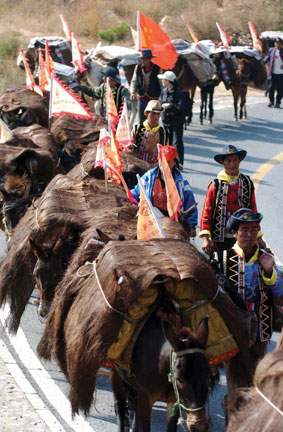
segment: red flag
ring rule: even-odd
[[[52,74],[56,73],[55,72],[55,68],[53,60],[50,54],[49,45],[48,39],[47,41],[46,39],[45,54],[45,59],[46,67],[48,74],[49,78],[51,78]]]
[[[50,91],[50,80],[44,59],[42,53],[41,49],[39,47],[39,71],[40,69],[39,76],[39,84],[42,90],[45,90]]]
[[[66,17],[65,19],[64,15],[60,14],[60,18],[62,23],[64,33],[65,33],[66,38],[70,43],[72,40],[72,38],[68,23],[67,22]]]
[[[192,28],[188,23],[187,19],[182,15],[182,18],[186,26],[190,33],[193,40],[200,49],[199,43],[198,45],[199,40],[194,32]]]
[[[223,44],[225,48],[229,49],[230,41],[230,40],[227,33],[223,28],[217,21],[216,24],[216,25],[219,31],[220,37]]]
[[[109,78],[107,78],[106,84],[107,88],[106,101],[106,119],[110,121],[111,123],[111,127],[115,129],[118,121],[119,121],[119,118],[116,105],[114,99],[110,84],[109,83]]]
[[[138,218],[137,227],[137,240],[150,240],[154,238],[165,238],[165,235],[154,212],[152,205],[145,191],[141,180],[139,175],[137,175],[140,191],[140,198]]]
[[[139,38],[139,49],[148,48],[152,50],[152,53],[157,57],[152,59],[152,61],[165,70],[173,68],[177,60],[178,56],[174,45],[170,39],[156,23],[145,15],[138,11],[138,20],[137,26]]]
[[[84,66],[83,57],[80,49],[78,40],[75,34],[76,33],[72,33],[72,62],[74,66],[78,68],[79,72],[82,73],[86,70],[86,67]]]
[[[24,68],[25,66],[26,78],[26,87],[28,90],[32,90],[39,94],[39,95],[43,97],[43,95],[42,91],[38,85],[36,84],[33,76],[29,66],[25,55],[23,50],[21,50],[23,58]]]
[[[173,176],[167,161],[163,152],[163,145],[157,144],[158,150],[159,165],[162,172],[165,184],[167,197],[167,208],[170,218],[178,221],[178,213],[180,213],[180,208],[182,204]]]
[[[86,104],[79,100],[78,96],[52,75],[51,80],[50,102],[49,105],[49,117],[58,117],[65,114],[72,116],[76,118],[89,119],[93,118]]]
[[[253,48],[261,52],[262,50],[262,45],[257,32],[254,25],[250,20],[248,23],[248,24],[252,39],[253,44]]]

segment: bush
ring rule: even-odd
[[[127,34],[129,29],[129,25],[127,24],[121,24],[123,25],[118,25],[114,27],[110,28],[106,30],[102,30],[98,32],[98,37],[103,40],[105,40],[110,43],[112,43],[116,41],[123,40]]]
[[[2,59],[6,59],[11,57],[15,58],[18,54],[19,50],[19,43],[17,37],[10,35],[5,35],[5,37],[2,33],[0,36],[0,58]]]

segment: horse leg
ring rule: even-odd
[[[110,373],[110,383],[112,388],[114,399],[114,406],[117,419],[118,432],[130,432],[129,417],[127,403],[125,384],[119,374],[115,368],[113,368]]]
[[[212,124],[212,120],[214,115],[213,103],[214,87],[215,86],[211,86],[211,89],[209,93],[209,123]]]
[[[172,412],[172,409],[174,405],[174,403],[167,403],[167,432],[176,432],[177,430],[177,425],[179,417],[179,409],[178,412],[176,414]]]
[[[150,403],[148,396],[143,392],[138,390],[137,397],[137,404],[135,416],[135,423],[133,428],[133,432],[150,432],[150,428],[151,416],[152,406]]]
[[[200,116],[200,124],[203,125],[203,112],[205,104],[205,92],[203,88],[201,90],[201,99]]]
[[[238,100],[239,96],[238,92],[236,88],[232,88],[232,91],[234,103],[234,118],[237,122],[238,120],[238,109],[237,104],[238,106]]]

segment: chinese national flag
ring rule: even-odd
[[[13,135],[12,131],[11,131],[2,119],[0,117],[0,143],[3,143],[10,139]]]
[[[141,180],[139,175],[137,175],[140,191],[140,198],[138,218],[137,227],[137,240],[150,240],[156,238],[165,238],[165,235],[159,223],[157,218],[154,213],[154,210],[150,201],[145,191]]]
[[[45,53],[45,59],[46,67],[48,74],[49,78],[51,78],[52,74],[56,73],[55,72],[55,68],[53,60],[50,54],[49,45],[48,40],[46,40]]]
[[[121,116],[117,127],[116,136],[116,141],[117,139],[119,149],[125,151],[129,150],[129,147],[134,144],[133,143],[132,137],[131,135],[129,123],[129,119],[126,101],[124,98],[123,108]]]
[[[65,114],[70,115],[76,118],[89,119],[93,118],[87,106],[83,102],[78,99],[76,94],[69,89],[65,88],[64,84],[60,83],[52,74],[51,81],[50,101],[49,106],[49,117],[58,117]]]
[[[39,95],[43,97],[43,95],[42,91],[39,86],[35,83],[34,78],[31,71],[26,58],[23,50],[21,50],[23,58],[24,68],[25,66],[26,78],[26,87],[28,90],[32,90],[39,94]]]
[[[182,204],[172,173],[163,152],[163,147],[158,143],[158,152],[159,164],[164,180],[166,188],[167,200],[167,208],[170,218],[178,221],[178,213],[180,213],[180,208]]]
[[[163,69],[168,70],[173,68],[177,60],[178,56],[174,45],[170,39],[156,23],[145,15],[138,11],[138,24],[137,26],[139,38],[139,49],[149,48],[156,57],[151,60]]]
[[[62,23],[64,33],[65,33],[66,38],[70,43],[72,40],[72,36],[70,31],[69,26],[65,17],[63,16],[65,15],[60,14],[60,18]]]
[[[218,29],[220,36],[222,42],[225,48],[229,49],[230,41],[230,40],[227,33],[223,28],[217,21],[216,24],[216,25]]]
[[[39,67],[40,71],[39,76],[39,84],[42,90],[45,90],[50,91],[50,78],[49,78],[47,69],[45,63],[42,53],[41,49],[39,47]]]
[[[261,42],[259,38],[258,34],[253,23],[250,20],[248,23],[250,32],[251,34],[253,44],[253,48],[261,52],[262,51],[262,47]]]
[[[80,50],[79,43],[77,37],[73,32],[72,35],[72,62],[75,67],[77,67],[80,73],[83,73],[86,69],[84,65],[82,54]]]

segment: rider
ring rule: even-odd
[[[245,157],[247,153],[245,150],[240,150],[231,144],[223,148],[222,153],[214,155],[214,160],[222,165],[224,169],[218,173],[218,177],[209,184],[206,195],[200,223],[200,231],[199,236],[202,240],[202,248],[205,253],[210,254],[213,249],[220,251],[231,248],[236,241],[232,234],[228,232],[226,226],[231,214],[240,208],[244,207],[251,208],[255,213],[257,211],[253,181],[250,178],[239,171],[239,166],[241,162]],[[260,230],[258,233],[258,241],[261,247],[265,247],[265,243],[262,238],[262,234]]]
[[[146,172],[141,178],[145,190],[154,207],[157,207],[164,215],[168,216],[166,188],[162,173],[158,166]],[[177,158],[178,156],[176,148],[172,146],[165,146],[163,151],[166,159],[171,170],[182,204],[181,210],[184,212],[188,210],[195,202],[195,198],[189,183],[177,168]],[[190,225],[191,230],[190,234],[191,238],[196,236],[196,230],[198,214],[197,207],[188,218],[188,222]],[[139,202],[140,194],[140,189],[138,183],[131,191],[135,199]]]
[[[134,125],[133,131],[133,135],[134,149],[138,154],[141,159],[145,160],[150,163],[155,163],[158,159],[157,143],[164,145],[167,143],[167,135],[165,129],[160,125],[159,121],[162,110],[162,108],[159,102],[154,100],[150,100],[147,105],[145,111],[146,120],[142,123]]]
[[[127,106],[129,113],[131,110],[131,105],[129,93],[127,89],[120,84],[120,78],[116,69],[112,67],[108,66],[101,72],[104,76],[104,82],[100,86],[96,88],[92,88],[87,86],[81,85],[78,86],[82,91],[92,98],[101,100],[100,111],[100,115],[104,117],[106,116],[106,106],[107,88],[106,83],[107,77],[109,80],[109,85],[110,85],[118,113],[119,113],[125,98],[126,100]]]

